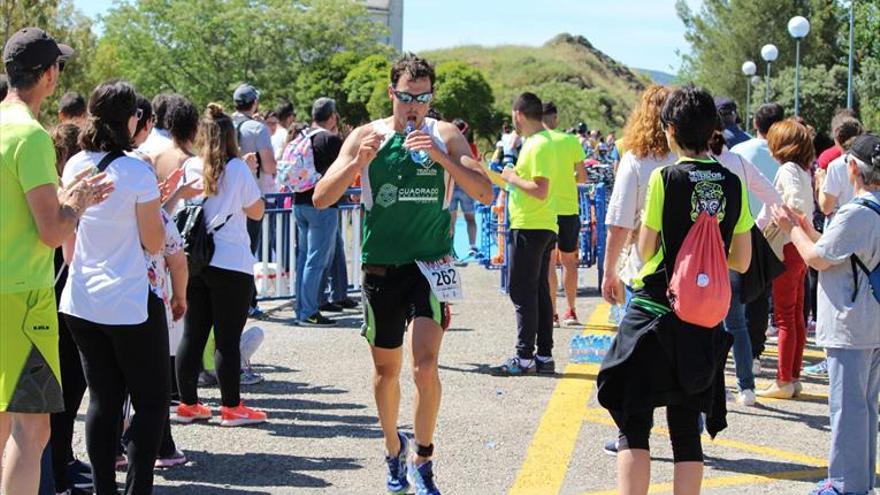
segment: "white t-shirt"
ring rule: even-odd
[[[627,151],[619,163],[605,220],[607,225],[611,225],[633,230],[637,227],[645,206],[648,181],[653,170],[676,163],[676,156],[672,153],[660,158],[650,156],[643,158],[638,158],[632,152]],[[631,279],[639,274],[642,264],[635,244],[624,245],[624,254],[618,264],[618,274],[627,285],[631,285]]]
[[[115,184],[115,190],[104,202],[88,209],[80,219],[73,258],[69,270],[69,275],[61,297],[59,311],[91,322],[109,325],[131,325],[143,323],[147,318],[147,299],[150,288],[138,227],[136,212],[137,204],[158,200],[159,194],[156,175],[147,162],[128,156],[115,159],[105,171]],[[65,166],[62,181],[66,186],[82,170],[96,166],[107,153],[82,151],[71,158]]]
[[[136,150],[147,155],[154,155],[172,146],[173,142],[171,136],[170,131],[154,127],[151,131],[146,140]]]
[[[288,135],[288,131],[279,125],[275,133],[272,135],[271,140],[273,150],[276,160],[280,160],[284,150]]]
[[[830,163],[828,167],[825,181],[822,190],[823,193],[833,195],[838,199],[834,209],[835,212],[842,206],[850,202],[854,196],[854,188],[849,179],[845,154]]]
[[[218,184],[218,194],[207,199],[204,205],[205,218],[207,227],[212,230],[223,223],[225,219],[230,218],[220,229],[214,232],[215,252],[209,266],[253,275],[253,266],[256,261],[250,247],[250,238],[247,231],[246,217],[243,208],[253,205],[261,196],[261,192],[254,177],[246,163],[240,159],[234,158],[228,162]],[[203,162],[199,157],[188,159],[184,164],[184,181],[197,177],[203,177]]]
[[[770,222],[770,213],[769,208],[756,207],[751,204],[751,197],[757,197],[761,205],[767,205],[771,206],[781,204],[782,198],[770,180],[752,163],[740,155],[729,151],[725,148],[716,158],[723,166],[740,177],[748,189],[750,205],[753,216],[759,211],[761,212],[755,220],[759,228],[763,229]]]
[[[636,227],[645,205],[648,181],[653,170],[667,165],[674,164],[677,157],[672,153],[660,158],[650,156],[643,158],[638,158],[632,152],[627,151],[619,163],[606,216],[606,224],[622,227],[632,230]]]

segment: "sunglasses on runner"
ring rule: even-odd
[[[391,90],[397,100],[405,104],[410,104],[415,102],[421,104],[430,104],[433,99],[433,92],[427,92],[416,95],[406,92],[398,91],[391,87]]]

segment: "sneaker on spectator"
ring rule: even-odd
[[[761,375],[762,371],[761,362],[759,358],[754,358],[753,361],[752,367],[753,375],[756,377]]]
[[[351,310],[359,308],[359,303],[351,298],[346,298],[340,301],[336,301],[335,303],[345,309]]]
[[[828,375],[827,360],[823,360],[815,365],[808,366],[803,368],[803,374],[810,377],[817,378],[822,378],[827,379]]]
[[[552,357],[543,361],[541,358],[536,357],[535,362],[535,368],[537,373],[545,375],[555,375],[555,361]]]
[[[818,483],[815,489],[809,493],[812,495],[845,495],[845,492],[838,489],[839,484],[833,480],[827,479]]]
[[[736,399],[736,403],[742,406],[754,406],[756,403],[756,398],[755,393],[753,389],[747,389],[740,391]]]
[[[613,456],[617,455],[619,448],[619,439],[604,442],[603,451],[607,454]]]
[[[574,326],[580,324],[574,309],[570,307],[564,314],[562,319],[563,323],[567,326]]]
[[[209,387],[217,385],[218,381],[215,373],[207,370],[202,370],[199,375],[197,383],[199,387]]]
[[[175,422],[187,424],[197,421],[206,421],[211,419],[212,413],[210,409],[200,403],[189,405],[180,402],[173,417],[172,418]]]
[[[468,253],[468,256],[474,259],[481,259],[482,257],[482,253],[475,247],[471,247]]]
[[[89,465],[77,459],[75,459],[67,465],[66,473],[68,485],[70,487],[68,491],[72,494],[85,493],[92,493],[94,489],[91,468]]]
[[[255,385],[260,383],[264,380],[263,376],[258,373],[254,372],[250,366],[242,368],[240,375],[240,385],[244,386]]]
[[[560,322],[558,314],[554,314],[553,317],[553,328],[560,328]]]
[[[328,327],[335,326],[335,322],[325,317],[319,312],[318,312],[302,321],[301,324],[308,327]]]
[[[128,466],[128,462],[127,457],[123,454],[119,454],[121,455],[117,455],[115,462],[115,470],[122,471],[126,470]]]
[[[237,407],[221,407],[221,425],[230,427],[248,425],[261,423],[267,421],[267,414],[259,410],[246,407],[242,401]]]
[[[184,453],[180,449],[175,449],[175,452],[171,455],[167,457],[157,457],[155,464],[155,468],[166,469],[185,464],[189,461],[188,460]]]
[[[250,308],[249,307],[248,316],[251,318],[260,318],[264,316],[265,314],[258,306],[254,306]]]
[[[320,311],[323,311],[333,313],[339,313],[343,312],[344,308],[340,305],[336,303],[331,302],[327,302],[319,307]]]
[[[799,379],[797,379],[792,382],[794,389],[794,393],[793,397],[799,397],[803,392],[804,387]]]
[[[536,367],[533,359],[531,364],[527,366],[523,366],[521,359],[515,356],[510,358],[500,365],[495,367],[490,368],[490,374],[497,376],[520,376],[528,374],[534,374],[536,371]]]

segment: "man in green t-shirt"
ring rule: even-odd
[[[325,208],[335,203],[360,173],[363,187],[361,196],[365,211],[362,242],[364,321],[363,335],[370,345],[374,364],[374,392],[386,446],[387,488],[391,493],[405,493],[409,486],[407,474],[412,478],[416,495],[438,495],[432,472],[433,437],[440,403],[440,384],[438,372],[438,353],[448,318],[441,285],[455,285],[457,275],[451,263],[452,242],[449,207],[454,185],[458,184],[466,194],[487,205],[493,198],[491,183],[479,164],[471,158],[469,144],[455,125],[426,117],[433,97],[434,69],[425,59],[409,54],[393,64],[388,92],[394,114],[355,129],[344,143],[337,159],[317,184],[312,199],[316,208]],[[411,330],[413,366],[417,397],[414,424],[414,456],[408,456],[407,438],[396,429],[400,399],[399,382],[404,334],[408,326]],[[439,261],[444,261],[442,272],[426,264]]]
[[[3,60],[9,81],[9,92],[0,106],[0,268],[0,460],[10,434],[18,453],[8,456],[0,492],[11,494],[36,493],[39,485],[41,456],[49,434],[49,414],[63,410],[58,353],[58,328],[54,289],[53,251],[73,232],[79,217],[86,208],[106,198],[113,189],[103,173],[90,178],[80,175],[69,187],[59,190],[53,143],[44,128],[36,120],[42,101],[54,91],[66,59],[74,53],[70,47],[55,42],[48,34],[37,28],[24,28],[11,36],[4,47]]]
[[[557,211],[552,199],[556,193],[558,170],[557,147],[542,122],[542,102],[536,95],[527,92],[520,95],[514,103],[512,114],[517,133],[526,138],[514,168],[506,166],[501,175],[509,185],[508,213],[510,231],[508,245],[508,290],[516,312],[518,332],[516,355],[491,370],[494,375],[516,376],[537,372],[551,374],[555,373],[555,364],[552,358],[553,310],[548,276],[551,253],[557,239]]]
[[[554,195],[552,199],[557,210],[558,238],[557,245],[551,254],[549,274],[549,283],[553,308],[554,327],[560,323],[556,309],[556,289],[559,285],[555,268],[558,262],[562,264],[563,285],[568,306],[562,318],[562,323],[569,325],[579,325],[575,309],[575,302],[577,293],[579,238],[581,226],[580,213],[580,196],[577,184],[586,182],[586,171],[583,165],[586,155],[577,137],[571,134],[556,131],[558,120],[557,108],[553,102],[545,102],[543,106],[543,123],[556,147],[559,168],[558,183],[554,188]]]

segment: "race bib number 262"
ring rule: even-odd
[[[418,267],[427,280],[431,287],[432,291],[440,302],[449,302],[463,299],[463,295],[460,275],[454,265],[451,257],[447,257],[440,260],[430,262],[420,261],[416,261]]]

